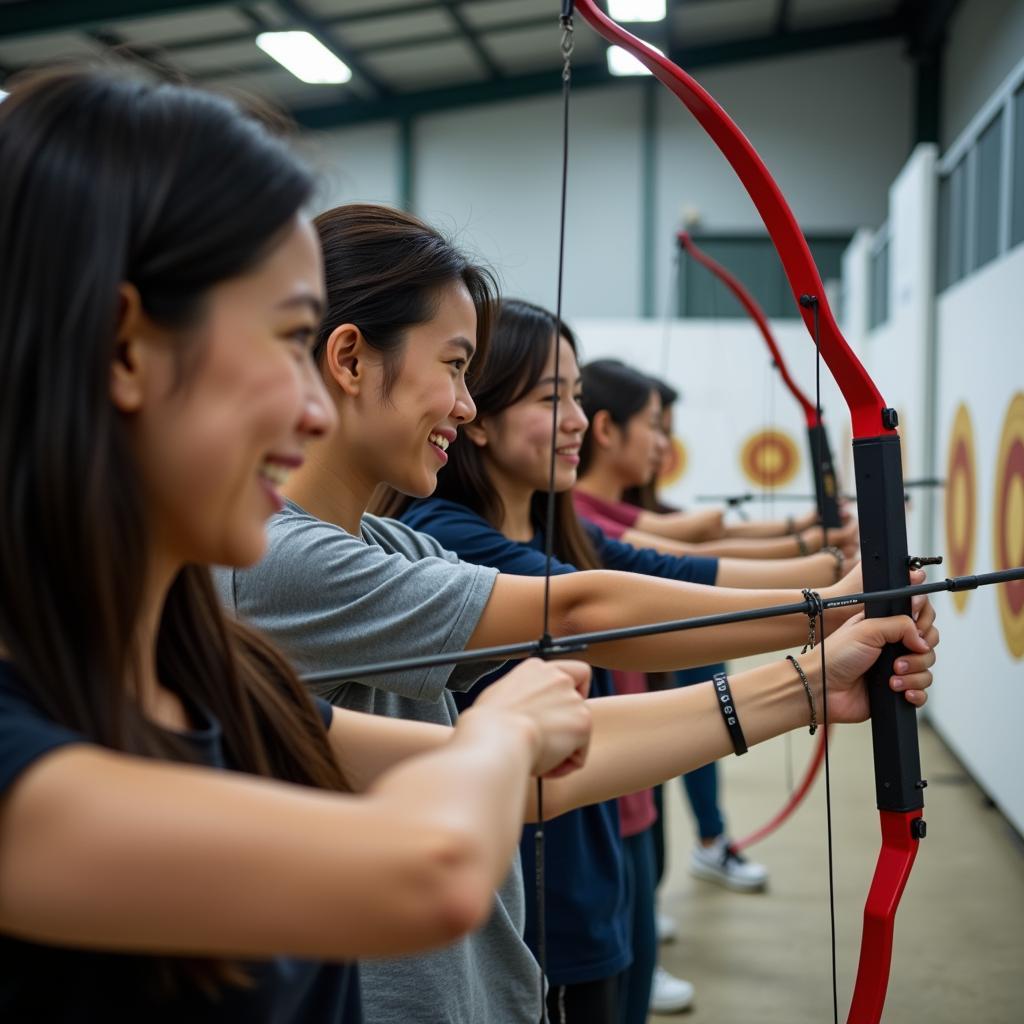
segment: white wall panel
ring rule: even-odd
[[[398,132],[396,124],[381,122],[338,131],[308,132],[301,137],[300,150],[318,176],[317,190],[311,208],[315,214],[339,204],[354,202],[369,202],[393,205],[399,204],[398,159]]]
[[[509,294],[552,305],[555,299],[561,160],[561,107],[558,98],[546,98],[434,115],[418,122],[416,209],[431,222],[453,231],[497,269]],[[640,87],[633,82],[625,86],[579,92],[573,98],[565,288],[565,310],[592,316],[618,316],[638,314],[640,252],[641,150],[639,118]]]
[[[938,304],[939,378],[939,450],[943,474],[955,409],[962,402],[967,405],[974,427],[977,491],[976,572],[993,567],[994,503],[998,446],[1004,416],[1013,395],[1024,390],[1024,247],[1019,247],[943,293]],[[1024,832],[1024,773],[1021,769],[1021,737],[1024,732],[1024,662],[1011,656],[1001,625],[994,587],[970,593],[963,613],[956,611],[951,599],[942,600],[941,685],[936,687],[929,705],[933,720],[964,763],[1018,830]],[[944,537],[944,519],[939,519],[937,537]]]

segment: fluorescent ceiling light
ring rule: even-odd
[[[610,18],[620,22],[657,22],[666,19],[666,0],[609,0],[608,5]]]
[[[608,70],[611,74],[617,76],[633,76],[650,74],[647,68],[632,54],[618,46],[611,46],[606,50]],[[664,52],[654,46],[650,47],[662,56]]]
[[[336,56],[313,35],[305,31],[261,32],[256,39],[257,46],[302,81],[311,84],[340,84],[348,82],[353,75],[348,66]]]
[[[2,89],[0,89],[0,102],[2,102],[8,95],[8,93]]]

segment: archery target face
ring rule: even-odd
[[[996,465],[994,504],[994,563],[997,570],[1010,568],[1024,564],[1024,392],[1018,392],[1011,401],[1004,421]],[[1005,639],[1014,658],[1024,658],[1024,581],[1017,581],[995,587]]]
[[[688,462],[688,455],[686,447],[683,441],[674,435],[669,438],[670,444],[669,451],[666,456],[664,473],[659,474],[657,483],[660,488],[668,487],[676,483],[685,475]]]
[[[973,573],[977,511],[976,494],[976,469],[973,427],[967,407],[962,403],[957,408],[950,437],[946,475],[945,514],[946,552],[950,575],[961,576]],[[971,591],[960,591],[953,594],[954,607],[960,612],[964,612]]]
[[[764,430],[750,436],[743,445],[740,460],[743,473],[753,485],[763,488],[774,488],[786,485],[793,480],[798,471],[800,459],[798,447],[789,435],[777,430]]]

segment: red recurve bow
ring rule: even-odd
[[[823,285],[805,238],[785,198],[751,143],[711,95],[684,71],[606,16],[594,0],[575,0],[581,17],[602,37],[632,54],[685,105],[730,163],[754,203],[779,254],[801,316],[848,404],[851,415],[864,583],[866,591],[893,589],[907,583],[909,562],[897,417],[841,334],[825,295]],[[916,715],[912,706],[886,686],[902,647],[889,645],[868,676],[877,800],[881,823],[882,845],[865,907],[859,966],[847,1024],[879,1024],[884,1005],[890,971],[895,913],[925,831]],[[865,604],[867,616],[910,613],[909,601],[876,600]]]

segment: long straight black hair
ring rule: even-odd
[[[0,110],[0,643],[30,698],[49,718],[106,747],[148,757],[187,760],[192,756],[184,741],[147,720],[134,697],[139,680],[133,643],[147,568],[148,530],[128,424],[110,400],[109,383],[122,282],[136,286],[147,314],[179,336],[180,386],[186,387],[208,290],[253,268],[278,241],[311,192],[311,177],[263,127],[224,98],[107,69],[62,68],[30,75],[14,83]],[[227,757],[239,770],[327,788],[344,788],[321,721],[304,689],[275,648],[222,614],[205,567],[187,566],[174,579],[160,618],[156,654],[158,678],[187,701],[207,708],[221,721]],[[224,961],[186,961],[185,976],[206,983],[238,976]],[[179,977],[183,961],[157,961]]]
[[[503,299],[500,305],[486,363],[472,382],[471,392],[480,418],[498,414],[521,400],[540,380],[555,341],[557,325],[554,315],[540,306],[519,299]],[[505,517],[502,500],[489,474],[483,450],[465,440],[448,449],[449,462],[439,473],[435,496],[460,503],[470,508],[496,528]],[[581,570],[600,568],[598,557],[575,512],[570,491],[555,495],[555,556]],[[546,529],[547,491],[537,491],[531,499],[531,520],[538,533]],[[391,491],[374,508],[382,514],[399,516],[411,499]],[[560,332],[577,354],[577,338],[563,321]]]

